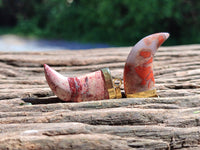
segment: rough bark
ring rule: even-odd
[[[113,77],[119,78],[123,79],[123,69],[126,58],[131,48],[116,48],[73,51],[29,52],[13,53],[15,52],[0,52],[0,149],[22,149],[26,150],[35,149],[125,149],[193,149],[195,150],[200,149],[200,68],[200,45],[190,45],[186,46],[162,47],[157,52],[154,62],[154,73],[156,82],[156,86],[159,98],[125,98],[85,102],[79,103],[63,102],[53,95],[45,80],[43,69],[43,64],[46,63],[65,76],[79,76],[105,67],[109,67]],[[123,84],[121,88],[123,93]]]

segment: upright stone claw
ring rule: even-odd
[[[156,96],[155,84],[153,70],[153,57],[155,54],[157,50],[162,44],[169,36],[169,33],[162,32],[164,33],[158,33],[147,36],[142,39],[134,46],[129,54],[125,65],[124,72],[124,86],[126,97],[151,97]]]

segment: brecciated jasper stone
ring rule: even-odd
[[[107,68],[102,69],[95,72],[90,73],[80,77],[65,77],[60,74],[47,65],[45,63],[44,66],[44,70],[46,79],[49,86],[55,95],[57,95],[61,100],[66,101],[79,102],[83,101],[100,100],[105,99],[116,98],[116,94],[111,75],[109,69]]]
[[[151,97],[156,95],[155,87],[155,83],[153,71],[153,58],[157,50],[164,41],[169,37],[169,33],[162,32],[164,33],[157,33],[147,36],[142,39],[133,47],[128,56],[126,62],[124,70],[124,78],[123,76],[124,81],[124,85],[125,93],[127,97]]]

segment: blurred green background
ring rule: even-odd
[[[54,39],[62,39],[70,41],[107,43],[108,44],[119,46],[128,46],[132,45],[145,36],[157,32],[169,32],[171,36],[165,45],[194,44],[200,44],[200,0],[0,0],[0,34],[5,34],[9,33],[32,37]]]

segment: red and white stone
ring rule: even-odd
[[[164,33],[156,33],[145,37],[138,42],[132,49],[127,58],[127,59],[124,70],[124,78],[123,76],[124,82],[124,87],[126,95],[128,94],[132,94],[140,92],[148,91],[149,90],[154,89],[155,85],[153,70],[153,58],[157,50],[164,41],[169,37],[169,33],[162,32]]]
[[[109,94],[107,89],[106,88],[105,83],[104,76],[101,70],[91,73],[88,74],[84,76],[78,77],[65,77],[60,74],[47,65],[45,63],[44,66],[45,76],[50,88],[51,88],[54,94],[58,96],[61,100],[66,101],[70,101],[77,102],[95,100],[109,99]]]

